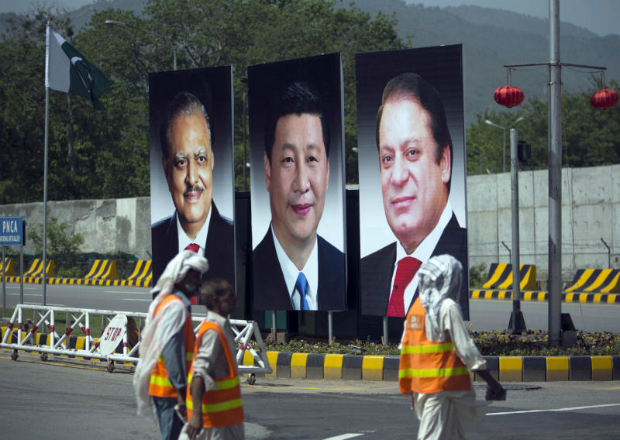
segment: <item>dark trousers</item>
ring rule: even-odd
[[[154,402],[158,416],[162,440],[177,440],[184,425],[183,421],[178,416],[174,408],[177,403],[177,398],[169,398],[153,397]]]

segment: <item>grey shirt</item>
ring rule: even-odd
[[[185,358],[186,360],[186,352],[184,332],[184,325],[175,335],[171,337],[164,347],[162,353],[167,372],[171,383],[177,390],[187,387],[187,373]],[[182,292],[176,290],[171,294],[182,300],[187,309],[188,315],[190,315],[190,311],[191,303]],[[169,319],[167,315],[164,319]],[[175,309],[170,309],[169,312]]]

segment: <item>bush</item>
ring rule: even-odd
[[[480,289],[486,280],[487,274],[487,267],[485,263],[481,263],[471,267],[469,271],[469,284],[471,289]]]
[[[591,333],[579,331],[575,345],[569,348],[557,347],[548,347],[548,333],[538,330],[532,330],[520,335],[513,335],[506,331],[495,330],[486,332],[470,330],[470,335],[483,356],[567,356],[584,355],[588,356],[605,355],[620,355],[620,335],[608,332],[599,332]],[[265,342],[265,350],[270,351],[301,353],[359,354],[368,355],[399,355],[400,353],[396,343],[385,345],[370,341],[352,340],[348,344],[335,342],[330,346],[324,342],[313,342],[302,339],[290,341],[288,344],[278,343],[267,338]]]

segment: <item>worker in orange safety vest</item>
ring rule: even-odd
[[[188,421],[183,430],[179,439],[202,440],[210,439],[227,440],[244,439],[244,417],[236,356],[236,347],[230,322],[228,317],[236,308],[236,296],[230,284],[224,280],[216,279],[203,284],[200,295],[201,303],[207,306],[207,315],[197,332],[194,356],[188,379],[187,405]]]
[[[458,298],[451,298],[460,292],[462,268],[460,262],[450,255],[441,255],[432,258],[419,269],[419,294],[407,315],[401,345],[401,354],[399,372],[399,385],[401,393],[411,395],[411,406],[420,422],[417,440],[465,439],[465,432],[476,427],[485,417],[487,403],[476,401],[469,374],[470,369],[480,375],[488,383],[487,400],[505,400],[505,389],[486,371],[486,362],[467,333],[461,314]]]
[[[194,343],[194,335],[190,310],[190,299],[198,293],[201,283],[201,275],[208,270],[208,263],[206,259],[189,250],[184,250],[170,261],[151,293],[155,298],[150,306],[140,348],[140,359],[135,371],[134,380],[139,414],[150,413],[156,416],[163,440],[177,440],[183,426],[182,418],[186,416],[186,404],[187,374],[193,357]]]

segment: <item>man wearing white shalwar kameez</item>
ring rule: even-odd
[[[420,296],[408,313],[403,334],[399,380],[402,393],[411,394],[412,408],[420,422],[417,440],[434,440],[465,439],[465,431],[472,430],[482,422],[486,413],[486,402],[476,402],[468,370],[479,374],[489,385],[487,400],[501,400],[505,398],[505,391],[486,369],[486,362],[469,336],[463,320],[457,298],[450,298],[460,291],[462,267],[459,261],[447,254],[431,258],[420,270]]]

